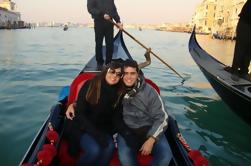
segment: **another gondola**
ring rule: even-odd
[[[233,80],[233,75],[228,69],[226,65],[220,62],[205,51],[201,48],[196,39],[195,28],[191,35],[189,42],[189,50],[192,57],[212,86],[219,95],[231,109],[248,123],[251,124],[251,82],[247,80],[240,78],[239,77],[238,81]]]

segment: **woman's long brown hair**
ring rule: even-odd
[[[90,79],[90,83],[85,97],[86,97],[86,101],[90,103],[92,105],[98,104],[98,102],[100,98],[101,88],[101,84],[102,80],[105,80],[105,77],[108,69],[105,69],[91,80]]]
[[[105,80],[106,75],[109,68],[114,70],[120,68],[121,68],[122,71],[122,65],[120,61],[115,62],[114,60],[113,62],[112,62],[106,66],[106,68],[102,70],[102,72],[96,76],[91,80],[90,79],[90,84],[89,86],[85,98],[86,96],[86,101],[90,103],[92,105],[98,104],[100,97],[101,92],[101,88],[102,80]]]

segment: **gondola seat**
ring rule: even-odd
[[[68,106],[76,100],[77,98],[78,93],[80,89],[86,81],[87,80],[93,78],[95,75],[95,73],[83,73],[76,77],[75,79],[72,83],[70,89],[70,93],[68,97],[68,102],[67,106]],[[73,157],[68,154],[68,144],[66,140],[64,138],[61,142],[59,151],[58,155],[59,161],[59,165],[62,166],[74,166],[79,156]],[[148,166],[152,158],[151,156],[143,156],[139,153],[137,157],[140,166]],[[116,166],[120,165],[119,162],[117,151],[115,149],[115,152],[111,161],[110,162],[109,166]],[[160,92],[160,90],[158,86],[152,81],[148,79],[146,79],[146,82],[152,86],[159,94]]]

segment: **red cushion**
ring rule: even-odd
[[[159,95],[160,93],[160,89],[159,88],[152,80],[145,78],[146,83],[147,83],[153,87],[158,93]]]
[[[63,139],[60,145],[59,152],[58,151],[59,164],[57,165],[62,166],[72,166],[76,165],[76,162],[78,158],[78,156],[74,157],[70,156],[68,152],[68,143],[64,140]]]
[[[88,73],[89,72],[84,72],[86,73],[83,73],[77,76],[73,81],[70,87],[70,92],[68,97],[68,101],[67,105],[71,104],[72,103],[77,99],[78,93],[80,89],[85,82],[86,81],[91,78],[93,78],[96,74],[92,72]]]
[[[150,162],[152,158],[152,156],[144,156],[139,153],[138,153],[137,157],[139,165],[140,166],[146,166],[150,165]],[[119,158],[118,157],[117,150],[116,150],[113,155],[113,157],[111,161],[110,162],[109,166],[119,166],[120,164]]]
[[[77,160],[79,157],[80,156],[74,157],[70,156],[68,153],[68,145],[66,141],[64,140],[63,140],[60,145],[59,154],[58,152],[59,161],[59,165],[62,166],[73,166],[75,165]],[[143,156],[139,153],[137,157],[140,166],[148,166],[152,158],[151,156]],[[120,164],[118,157],[117,150],[116,150],[113,155],[113,157],[111,161],[110,162],[109,166],[119,166]]]

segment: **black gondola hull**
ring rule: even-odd
[[[214,89],[228,106],[239,116],[248,123],[251,124],[251,82],[240,78],[238,81],[232,80],[232,74],[224,70],[225,65],[214,58],[201,48],[196,39],[194,30],[190,38],[189,45],[189,50],[192,57]]]

